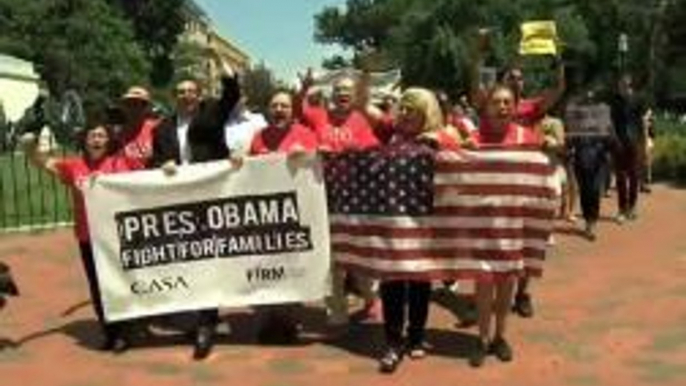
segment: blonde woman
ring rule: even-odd
[[[425,328],[428,316],[431,281],[381,279],[380,291],[383,308],[384,329],[387,346],[379,361],[380,371],[384,373],[393,373],[406,353],[411,359],[419,359],[425,357]],[[410,88],[404,92],[400,100],[399,113],[394,132],[387,147],[410,150],[424,147],[431,148],[454,148],[460,146],[456,133],[445,130],[442,114],[435,96],[431,91],[419,88]],[[409,321],[406,326],[406,309]],[[402,333],[406,328],[406,334]]]

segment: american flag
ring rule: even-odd
[[[340,154],[328,157],[325,163],[325,173],[332,225],[332,248],[335,261],[347,269],[362,271],[375,277],[413,279],[457,279],[525,272],[531,275],[540,276],[557,203],[557,184],[548,157],[539,151],[527,150],[488,149],[477,151],[443,152],[378,150]]]

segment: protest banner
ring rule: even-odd
[[[570,103],[565,110],[564,118],[565,128],[565,134],[567,137],[590,136],[610,136],[612,125],[610,107],[602,103],[586,104]]]
[[[282,156],[268,156],[248,160],[236,171],[228,161],[182,166],[174,176],[167,176],[160,170],[146,171],[97,177],[84,191],[97,271],[107,319],[113,321],[160,314],[209,308],[314,301],[326,296],[330,259],[326,199],[319,161],[314,157],[299,160],[296,164]]]

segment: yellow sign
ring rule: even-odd
[[[530,21],[522,24],[521,26],[522,40],[521,38],[519,53],[522,55],[558,55],[558,39],[555,21]]]

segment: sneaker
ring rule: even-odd
[[[485,344],[484,344],[479,338],[472,351],[469,355],[469,359],[468,360],[471,367],[477,368],[482,366],[485,360],[487,353],[487,348]]]
[[[407,354],[409,358],[414,360],[426,358],[427,354],[427,343],[423,342],[408,345],[407,350]]]
[[[623,213],[619,213],[615,218],[615,222],[619,225],[623,225],[626,221],[627,220],[627,216]]]
[[[595,241],[596,239],[595,228],[595,224],[591,223],[587,223],[585,229],[584,234],[586,238],[590,241]]]
[[[551,233],[548,238],[546,244],[548,246],[552,246],[556,245],[556,241],[554,235]]]
[[[520,293],[515,296],[513,307],[513,311],[523,318],[530,318],[534,315],[534,310],[530,294],[524,293]]]
[[[513,353],[511,347],[504,338],[500,337],[496,337],[488,346],[488,353],[493,355],[503,362],[508,362],[512,361],[513,357]]]
[[[402,352],[396,348],[390,346],[384,353],[379,360],[379,371],[382,373],[389,374],[394,373],[402,360]]]
[[[627,220],[634,221],[638,218],[637,212],[633,209],[628,211],[627,212],[625,216]]]

